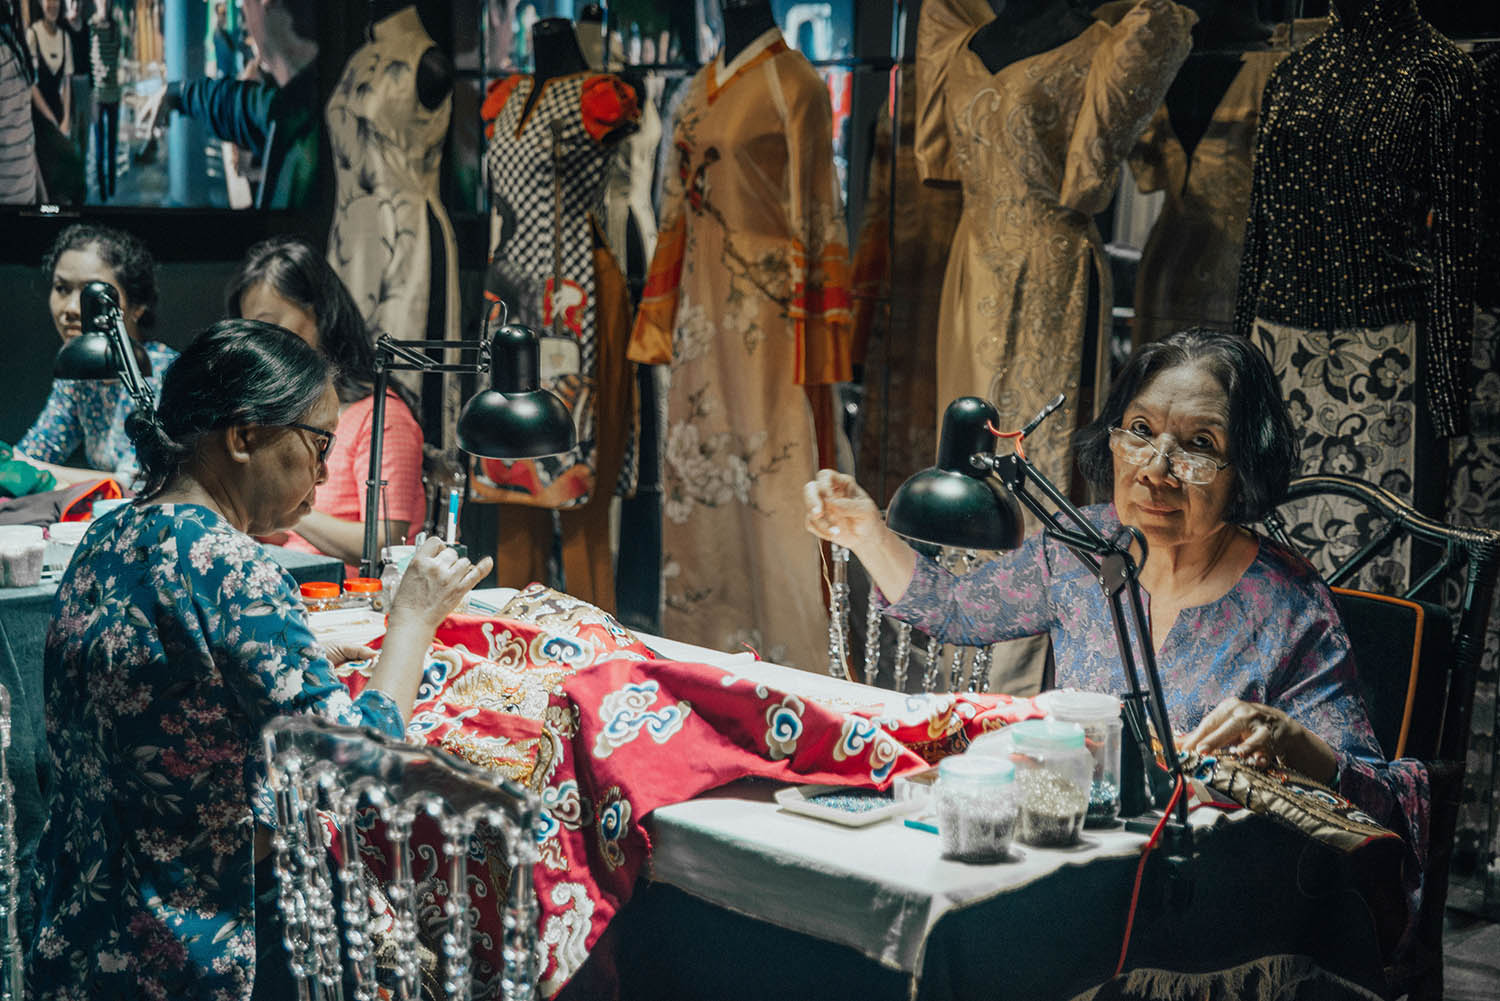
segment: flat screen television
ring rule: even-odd
[[[321,120],[317,86],[319,0],[291,0],[277,5],[241,4],[233,0],[0,0],[0,204],[201,209],[298,209],[311,195]],[[33,135],[32,156],[25,156],[24,131]]]

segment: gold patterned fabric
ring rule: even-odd
[[[635,362],[672,364],[663,472],[664,633],[683,641],[735,651],[745,642],[775,662],[816,670],[826,664],[826,614],[821,597],[818,545],[803,527],[802,486],[816,473],[819,457],[817,423],[830,427],[833,408],[815,411],[808,398],[851,375],[847,241],[832,146],[832,115],[827,87],[808,62],[772,29],[726,64],[715,59],[694,77],[680,106],[664,193],[658,242],[633,334],[630,356]]]
[[[1072,476],[1070,436],[1080,421],[1079,405],[1085,346],[1097,353],[1091,399],[1101,398],[1108,308],[1101,309],[1097,328],[1086,330],[1091,279],[1097,282],[1099,303],[1112,301],[1111,285],[1093,215],[1110,204],[1121,165],[1189,52],[1194,13],[1167,0],[1140,0],[1111,23],[1097,21],[1076,38],[1050,51],[1017,61],[992,74],[967,43],[994,15],[986,0],[929,0],[923,5],[917,48],[917,163],[925,181],[962,185],[964,208],[945,275],[938,353],[938,407],[963,394],[987,397],[998,407],[1004,428],[1017,428],[1060,391],[1068,395],[1067,405],[1037,431],[1029,448],[1037,464],[1066,490]]]
[[[1233,326],[1235,294],[1251,192],[1251,159],[1258,122],[1261,97],[1272,69],[1287,53],[1267,49],[1237,55],[1239,68],[1212,114],[1209,125],[1190,155],[1174,131],[1165,104],[1157,110],[1129,160],[1141,192],[1165,192],[1162,210],[1143,248],[1136,284],[1134,342],[1140,345],[1197,325],[1228,332]]]

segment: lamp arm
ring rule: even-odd
[[[384,336],[377,342],[376,371],[372,409],[370,456],[366,486],[366,499],[364,517],[364,538],[360,568],[361,577],[373,577],[377,555],[379,509],[386,396],[389,383],[389,362],[392,345],[382,343],[391,339]]]
[[[132,343],[124,323],[123,312],[118,305],[111,303],[108,308],[108,324],[105,332],[116,361],[122,384],[131,398],[138,413],[152,414],[156,407],[156,399],[139,366]]]
[[[1106,538],[1039,469],[1019,454],[999,455],[976,453],[970,460],[975,469],[987,470],[1045,526],[1046,534],[1066,547],[1093,573],[1107,599],[1130,692],[1125,711],[1148,768],[1153,757],[1140,714],[1143,701],[1163,750],[1169,772],[1176,782],[1184,779],[1173,738],[1139,583],[1139,569],[1126,544],[1122,545],[1119,538],[1128,535],[1139,542],[1144,552],[1145,541],[1138,531],[1128,527],[1114,539]],[[1183,837],[1188,833],[1188,806],[1185,796],[1178,796],[1176,827]],[[1133,623],[1140,656],[1138,662],[1126,625],[1127,610]],[[1030,483],[1056,505],[1056,511],[1047,507],[1026,488]],[[1144,666],[1146,689],[1142,688],[1138,664]],[[1080,531],[1064,527],[1063,517]]]

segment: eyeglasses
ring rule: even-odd
[[[1212,455],[1190,452],[1178,447],[1164,452],[1149,438],[1133,430],[1114,426],[1109,433],[1110,449],[1124,461],[1136,466],[1148,466],[1159,456],[1166,461],[1169,474],[1182,483],[1202,486],[1211,483],[1220,471],[1231,464],[1227,461],[1219,462]]]
[[[335,443],[335,433],[326,430],[299,423],[291,422],[281,426],[304,431],[316,436],[321,440],[317,448],[317,457],[320,464],[325,462]]]

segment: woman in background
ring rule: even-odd
[[[49,310],[59,336],[65,342],[82,333],[82,289],[92,281],[104,281],[116,289],[127,333],[136,348],[137,358],[149,362],[147,381],[154,393],[159,394],[163,377],[178,353],[160,342],[142,340],[142,330],[150,327],[158,295],[153,260],[143,242],[127,232],[90,224],[76,224],[63,229],[44,258],[43,269],[49,280]],[[17,446],[18,457],[53,472],[61,484],[111,474],[126,485],[138,471],[134,447],[125,431],[126,420],[134,411],[134,403],[120,382],[57,379],[39,417]],[[86,468],[62,467],[81,445]]]
[[[70,37],[60,23],[61,0],[43,0],[38,4],[33,3],[33,19],[27,33],[36,75],[32,93],[33,106],[65,136],[70,136],[72,104],[71,77],[74,71]]]
[[[314,509],[304,516],[281,544],[308,552],[320,552],[343,560],[352,573],[362,556],[366,488],[373,435],[375,356],[371,335],[342,281],[308,242],[295,237],[275,237],[253,246],[225,292],[228,315],[272,323],[289,330],[320,351],[337,367],[336,385],[340,408],[335,445],[328,459],[328,479],[318,489]],[[403,388],[393,385],[387,393],[381,468],[382,488],[377,545],[399,544],[424,523],[427,505],[422,479],[423,434],[414,415],[416,402],[405,399]]]

